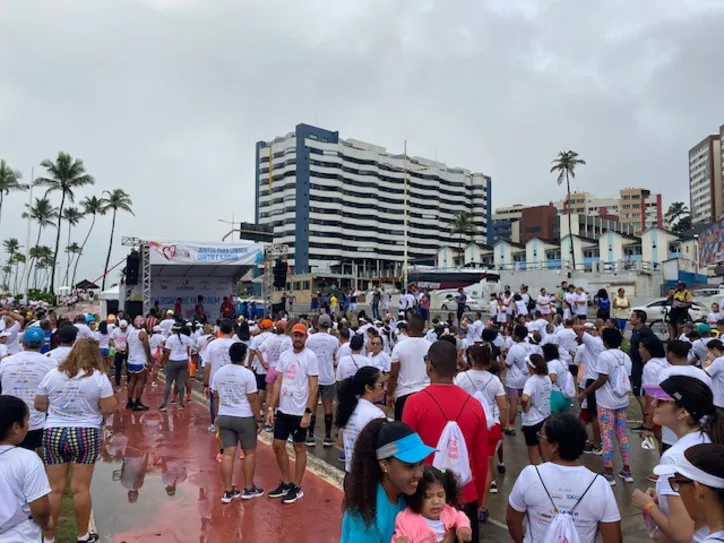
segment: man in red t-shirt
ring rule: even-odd
[[[473,531],[473,543],[479,542],[478,507],[482,506],[487,473],[488,451],[487,422],[481,403],[452,382],[457,368],[457,351],[450,341],[437,341],[430,347],[427,357],[427,372],[432,384],[408,398],[403,409],[402,420],[418,433],[425,444],[432,447],[437,447],[440,437],[448,421],[456,420],[465,439],[473,480],[462,489],[461,497],[466,515],[470,518]],[[423,463],[431,465],[434,455],[430,455]]]

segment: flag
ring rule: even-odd
[[[269,148],[269,191],[271,194],[272,186],[273,164],[273,145],[274,144],[270,143]]]

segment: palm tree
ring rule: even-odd
[[[86,172],[82,159],[74,159],[67,153],[59,152],[55,162],[48,159],[43,160],[41,164],[47,171],[47,177],[39,177],[34,181],[34,185],[47,187],[46,196],[53,192],[61,192],[61,201],[58,213],[56,238],[53,258],[56,264],[60,245],[61,222],[66,199],[71,202],[75,202],[75,190],[84,186],[94,184],[94,178]],[[54,293],[56,267],[54,263],[51,271],[50,292]]]
[[[65,250],[68,255],[69,261],[69,265],[77,261],[82,253],[82,248],[77,242],[73,242],[73,243],[67,246]],[[71,282],[70,286],[74,289],[74,283]]]
[[[467,236],[470,236],[470,241],[474,241],[474,236],[477,232],[477,230],[473,223],[473,217],[472,213],[466,212],[462,212],[455,215],[451,227],[451,234],[460,236],[458,240],[459,244],[460,260],[464,266],[464,258],[462,246],[463,239]]]
[[[21,276],[19,272],[19,264],[23,263],[25,269],[26,259],[24,254],[17,252],[13,258],[13,262],[15,265],[14,291],[14,292],[19,294],[19,287],[18,283]],[[19,286],[22,287],[22,285]]]
[[[80,203],[83,208],[83,214],[86,216],[92,216],[92,222],[83,242],[80,249],[81,249],[75,261],[74,269],[72,277],[72,284],[75,284],[78,265],[79,261],[96,221],[96,216],[105,214],[102,200],[95,196],[87,197]]]
[[[0,288],[5,292],[9,291],[9,277],[12,272],[12,268],[9,264],[5,264],[0,271],[2,272],[3,276],[2,285],[0,285]]]
[[[30,218],[38,224],[38,232],[35,247],[39,246],[43,229],[47,228],[56,227],[55,222],[58,216],[58,209],[53,206],[48,198],[36,198],[35,203],[31,208],[28,203],[25,206],[27,211],[22,213],[22,219]],[[37,262],[37,258],[31,254],[31,260],[29,264],[32,267]]]
[[[132,209],[133,203],[128,194],[123,189],[114,189],[112,192],[104,191],[102,201],[102,214],[112,210],[113,214],[109,245],[103,276],[101,289],[105,291],[106,275],[108,270],[113,243],[113,239],[115,228],[116,218],[118,210],[130,213],[135,216]]]
[[[3,246],[5,251],[8,255],[8,261],[13,260],[14,256],[19,250],[21,246],[17,238],[9,238],[3,241]]]
[[[552,161],[552,166],[549,173],[558,173],[557,182],[560,186],[565,179],[567,189],[566,210],[568,217],[568,227],[571,246],[570,251],[572,262],[572,268],[575,272],[576,266],[573,244],[572,220],[570,210],[570,179],[575,179],[575,170],[578,165],[587,165],[584,160],[580,158],[577,152],[570,150],[559,152],[557,158]]]
[[[673,202],[669,207],[665,215],[666,223],[671,230],[676,233],[680,233],[691,228],[692,224],[690,212],[686,204],[682,202]]]
[[[78,224],[84,215],[75,207],[67,207],[63,213],[63,218],[68,224],[68,246],[71,246],[71,240],[72,228]],[[68,257],[65,275],[64,276],[63,282],[67,285],[69,278],[72,257],[70,253],[68,253]]]
[[[29,256],[31,260],[31,263],[35,264],[33,270],[34,277],[33,278],[33,288],[36,289],[38,288],[38,271],[40,271],[40,261],[45,258],[52,257],[52,251],[49,247],[45,246],[36,245],[29,250]]]
[[[0,219],[5,196],[6,196],[12,191],[23,191],[29,189],[28,185],[19,183],[22,176],[21,172],[12,169],[4,160],[0,159]]]

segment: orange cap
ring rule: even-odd
[[[307,328],[304,324],[300,323],[296,323],[292,328],[292,333],[296,333],[307,334]]]
[[[264,319],[261,323],[261,327],[265,329],[270,328],[274,325],[273,324],[272,320],[268,319]]]

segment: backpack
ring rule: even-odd
[[[495,376],[491,375],[490,379],[486,382],[480,390],[478,390],[474,382],[467,372],[464,373],[470,381],[475,391],[472,396],[482,404],[486,418],[487,428],[490,429],[494,426],[495,420],[493,416],[495,406],[489,405],[489,403],[483,394],[483,392],[488,385],[494,378]]]
[[[436,468],[442,471],[450,470],[455,474],[458,480],[458,484],[462,487],[468,484],[472,481],[472,474],[466,442],[462,432],[457,422],[471,396],[468,396],[455,419],[447,422],[441,434],[436,447],[432,465]],[[439,407],[443,417],[447,418],[442,408],[438,402],[427,389],[426,392]]]
[[[632,390],[629,377],[625,367],[623,354],[620,359],[617,359],[618,364],[614,371],[614,375],[609,378],[615,395],[620,398],[626,397]]]
[[[576,390],[573,376],[569,370],[564,371],[565,378],[565,382],[559,384],[559,389],[568,400],[573,399],[576,395]],[[559,380],[562,376],[558,375]]]
[[[542,486],[552,505],[551,512],[555,514],[543,538],[539,543],[581,543],[581,539],[574,522],[574,512],[577,507],[598,478],[598,474],[596,474],[591,482],[568,512],[561,513],[558,509],[542,479],[538,466],[534,466]]]

